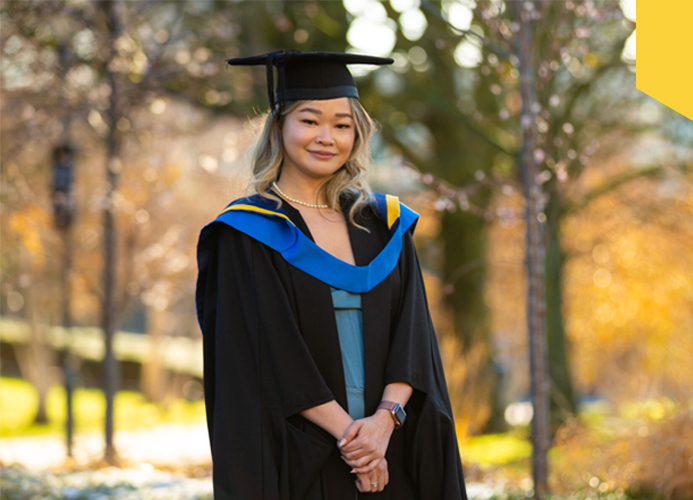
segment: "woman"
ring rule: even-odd
[[[350,500],[366,495],[376,498],[409,499],[467,499],[452,413],[435,335],[430,319],[421,272],[412,238],[418,215],[392,196],[371,192],[366,180],[372,122],[359,102],[355,84],[346,63],[387,64],[393,60],[352,54],[277,52],[255,57],[230,60],[229,64],[266,64],[271,107],[253,157],[253,194],[234,201],[211,223],[202,230],[198,244],[197,310],[204,341],[204,380],[207,417],[214,468],[213,476],[215,499]],[[272,83],[274,66],[279,70],[277,94]]]

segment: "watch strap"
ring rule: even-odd
[[[402,423],[398,419],[395,413],[396,410],[399,405],[399,403],[388,401],[381,401],[377,409],[387,409],[390,413],[393,419],[395,424],[395,428],[401,427]]]

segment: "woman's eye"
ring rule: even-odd
[[[346,124],[340,124],[339,123],[338,128],[346,129],[350,128],[350,125]]]
[[[302,122],[305,123],[310,124],[314,124],[317,123],[313,120],[307,119],[303,119]]]

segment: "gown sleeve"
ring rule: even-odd
[[[215,222],[203,229],[198,244],[198,277],[196,295],[199,322],[203,333],[204,385],[207,421],[213,461],[214,499],[219,500],[241,499],[278,499],[301,498],[314,480],[335,446],[319,428],[299,415],[301,411],[333,400],[334,396],[322,377],[301,335],[286,291],[272,260],[272,250],[245,234],[221,222]]]
[[[417,485],[421,498],[452,499],[459,500],[467,498],[454,421],[437,340],[429,311],[421,267],[413,240],[414,226],[404,233],[400,267],[402,288],[399,314],[392,336],[390,350],[386,366],[385,383],[406,382],[415,390],[406,406],[407,420],[402,428],[407,446],[407,465],[409,473]]]

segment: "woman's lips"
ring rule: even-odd
[[[308,152],[317,158],[322,159],[330,159],[337,155],[330,153],[322,153],[311,151]]]

